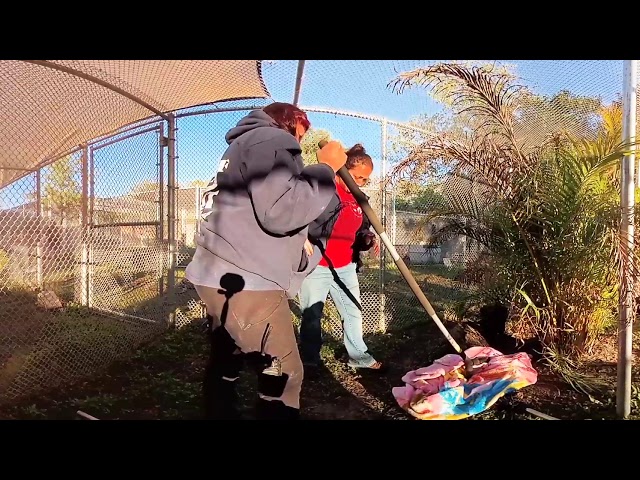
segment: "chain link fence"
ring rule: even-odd
[[[309,144],[321,137],[339,138],[347,147],[360,142],[374,159],[374,172],[370,182],[363,190],[399,253],[428,290],[434,287],[437,299],[459,288],[454,276],[474,255],[477,247],[463,237],[456,237],[440,245],[429,243],[429,234],[439,222],[430,220],[430,209],[437,206],[438,199],[465,196],[471,188],[462,182],[446,177],[425,192],[434,191],[433,195],[409,188],[399,194],[385,182],[391,162],[405,154],[406,150],[398,147],[402,142],[401,136],[415,134],[419,129],[364,115],[323,109],[306,108],[313,129],[302,142],[304,152],[313,152],[316,146]],[[198,133],[179,143],[179,173],[191,180],[177,190],[176,229],[178,248],[176,275],[176,324],[180,327],[202,316],[202,307],[192,286],[184,278],[184,269],[195,251],[195,235],[199,227],[200,191],[209,181],[226,146],[223,135],[250,110],[232,107],[229,111],[206,111],[178,119],[179,130],[188,129],[191,121],[201,126]],[[424,311],[407,285],[386,249],[382,245],[379,252],[372,249],[362,253],[363,267],[359,276],[365,334],[384,332],[391,328],[412,322],[424,316]],[[342,322],[330,295],[325,305],[324,330],[336,338],[342,338]],[[291,304],[294,314],[300,315],[296,299]],[[305,155],[305,162],[314,162],[312,156]],[[428,284],[427,279],[432,277],[436,284]],[[352,144],[344,140],[354,138]]]
[[[224,136],[247,112],[276,100],[287,101],[299,94],[314,128],[302,142],[307,163],[320,135],[336,138],[348,147],[360,142],[375,161],[372,181],[363,189],[396,248],[439,313],[455,315],[461,292],[469,289],[462,275],[484,250],[466,234],[443,237],[439,233],[451,218],[442,215],[443,205],[465,202],[481,206],[492,199],[485,185],[459,175],[444,156],[423,163],[421,146],[429,143],[433,135],[447,130],[453,139],[464,139],[471,127],[464,114],[451,117],[449,101],[418,88],[397,96],[387,84],[397,75],[434,62],[404,61],[307,61],[302,92],[296,91],[297,61],[262,61],[261,70],[271,98],[227,101],[208,106],[183,109],[165,118],[154,117],[92,141],[64,136],[65,156],[43,166],[32,158],[50,158],[44,136],[31,150],[26,143],[12,154],[17,160],[0,174],[0,403],[90,375],[173,326],[179,328],[202,317],[203,309],[192,286],[184,278],[184,270],[195,250],[195,235],[198,230],[201,190],[215,173],[226,144]],[[529,62],[517,62],[517,71],[532,90],[515,111],[517,135],[533,147],[562,130],[587,140],[602,122],[601,108],[618,100],[622,82],[622,62]],[[403,279],[384,246],[362,254],[364,266],[360,279],[365,334],[384,332],[425,317],[425,313]],[[112,114],[124,123],[143,117],[140,106],[109,92],[99,110],[104,117]],[[12,83],[45,89],[45,79],[32,76],[35,66],[1,64],[0,77],[11,78]],[[64,71],[56,71],[56,89],[69,80],[74,95],[95,91],[97,87]],[[325,331],[338,338],[342,337],[341,321],[330,297],[325,306]],[[85,114],[74,120],[71,110],[45,120],[73,126],[94,121],[86,100],[81,106]],[[109,75],[94,73],[104,81],[121,72],[136,76],[125,64],[115,62]],[[15,123],[2,129],[2,139],[21,138],[21,126]],[[94,135],[114,126],[112,119],[86,131]],[[208,95],[205,83],[200,85],[196,97],[204,102]],[[154,82],[138,84],[148,100]],[[159,90],[174,88],[175,71]],[[151,72],[163,76],[168,70],[158,63]],[[411,166],[409,174],[397,175],[405,163]],[[103,63],[90,61],[86,66],[99,70]],[[83,62],[61,63],[79,69]],[[497,66],[509,70],[513,63],[503,62]],[[318,85],[332,85],[332,95]],[[180,91],[172,101],[181,103]],[[232,70],[235,81],[241,70]],[[26,96],[20,86],[18,98]],[[115,83],[124,89],[128,82]]]
[[[0,235],[0,327],[0,400],[4,401],[66,383],[90,374],[133,351],[139,344],[156,336],[165,329],[163,289],[167,279],[167,250],[160,225],[161,211],[158,185],[163,162],[160,145],[160,125],[152,126],[82,147],[57,161],[24,177],[1,190]]]

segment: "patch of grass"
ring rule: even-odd
[[[45,275],[45,288],[54,290],[66,306],[61,312],[47,311],[37,306],[37,292],[29,288],[16,288],[0,292],[0,315],[3,319],[2,326],[3,334],[0,338],[0,400],[5,400],[36,392],[98,373],[112,362],[131,354],[139,346],[165,331],[165,325],[162,321],[163,299],[158,296],[158,280],[152,276],[137,278],[138,284],[132,288],[111,290],[102,300],[96,295],[95,306],[142,317],[158,319],[157,323],[115,318],[90,311],[74,302],[76,284],[71,271],[62,271]]]
[[[206,336],[198,324],[188,324],[182,328],[169,331],[137,351],[133,356],[115,363],[103,373],[64,388],[54,389],[23,400],[17,405],[0,409],[0,418],[29,419],[79,419],[75,411],[81,410],[100,419],[201,419],[201,385],[209,349]],[[421,315],[411,323],[393,325],[389,332],[369,335],[365,339],[373,354],[388,365],[388,372],[383,375],[365,372],[355,372],[339,359],[344,349],[342,341],[327,335],[321,353],[325,367],[320,379],[304,381],[301,402],[303,419],[367,419],[412,420],[411,416],[400,409],[391,393],[393,387],[402,385],[401,378],[407,371],[426,366],[444,354],[453,352],[446,340],[426,315]],[[612,388],[598,395],[598,403],[591,402],[586,396],[574,390],[546,367],[538,366],[539,382],[501,400],[489,410],[469,420],[539,420],[524,410],[527,406],[562,419],[593,418],[613,418],[615,410],[614,392]],[[243,411],[251,419],[255,396],[255,376],[248,370],[241,374],[239,390]],[[84,340],[108,337],[110,327],[93,327],[80,336]],[[637,418],[640,401],[640,379],[635,378],[632,418]],[[67,330],[61,329],[61,336],[79,339],[70,322]],[[606,365],[607,371],[598,375],[615,379],[615,365]],[[88,317],[80,321],[92,323]],[[443,283],[451,280],[444,277]]]
[[[76,418],[76,411],[81,410],[100,419],[164,419],[197,418],[200,412],[201,380],[208,350],[205,337],[199,328],[193,326],[169,333],[138,351],[133,357],[115,363],[103,374],[57,391],[53,391],[27,399],[12,407],[6,407],[2,412],[8,418],[28,419],[45,418]]]
[[[76,411],[81,410],[100,419],[198,419],[201,414],[201,382],[208,351],[207,339],[196,326],[188,326],[182,329],[170,332],[160,340],[143,348],[133,358],[115,365],[103,375],[57,392],[25,400],[21,405],[0,412],[6,418],[31,419],[77,419]],[[390,389],[401,384],[401,377],[409,370],[426,365],[451,350],[437,330],[426,322],[389,333],[367,337],[367,342],[376,356],[389,364],[389,372],[382,376],[355,373],[338,359],[342,343],[328,338],[322,349],[326,370],[319,380],[305,382],[302,395],[303,417],[309,419],[381,419],[408,420],[413,419],[398,407]],[[612,396],[596,405],[555,379],[557,393],[547,394],[550,377],[542,368],[539,384],[524,389],[511,398],[501,400],[493,408],[469,420],[512,420],[539,419],[523,410],[528,406],[560,418],[612,418],[615,410]],[[255,396],[255,378],[246,370],[241,377],[239,392],[245,413],[251,417]],[[637,382],[634,391],[634,414],[636,419],[640,395]]]
[[[0,371],[0,383],[5,397],[19,396],[29,391],[34,393],[100,372],[113,361],[123,358],[135,351],[136,347],[161,333],[163,329],[161,325],[148,323],[142,324],[125,320],[115,319],[93,314],[83,307],[67,307],[66,311],[56,314],[44,313],[44,318],[37,316],[38,326],[29,330],[35,334],[30,338],[24,338],[21,347],[8,349],[3,367]]]

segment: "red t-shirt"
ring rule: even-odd
[[[353,196],[344,186],[338,183],[336,189],[341,202],[341,208],[331,234],[327,241],[325,254],[319,264],[328,268],[329,264],[324,256],[328,257],[333,267],[336,268],[344,267],[352,262],[352,246],[355,240],[355,236],[363,221],[363,214],[362,210]]]

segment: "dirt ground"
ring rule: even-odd
[[[130,360],[113,365],[102,374],[62,390],[47,392],[0,410],[0,419],[79,419],[76,412],[81,410],[100,419],[200,419],[201,381],[208,353],[206,339],[199,326],[195,325],[171,332],[143,348]],[[413,420],[411,416],[400,409],[391,393],[393,386],[402,386],[401,377],[409,370],[428,365],[441,355],[452,352],[435,326],[425,321],[384,335],[371,336],[366,340],[374,354],[388,363],[388,371],[382,375],[373,373],[358,375],[338,359],[342,346],[329,338],[322,350],[326,367],[319,378],[304,383],[302,397],[302,418],[310,420]],[[489,410],[470,419],[537,419],[524,409],[529,407],[560,419],[607,419],[615,416],[616,341],[614,337],[603,337],[599,348],[585,364],[583,371],[598,377],[605,386],[590,397],[577,391],[544,366],[536,365],[539,375],[537,383],[501,400]],[[253,380],[247,372],[241,379],[240,392],[247,418],[252,416]],[[640,378],[636,374],[632,418],[638,418]]]

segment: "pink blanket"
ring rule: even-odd
[[[537,372],[532,366],[530,357],[525,353],[507,355],[488,347],[472,347],[465,351],[466,358],[490,357],[486,364],[475,369],[468,380],[465,377],[463,357],[455,354],[446,355],[429,366],[408,372],[401,378],[406,386],[393,388],[392,392],[399,406],[416,418],[423,419],[461,419],[481,412],[492,406],[497,400],[505,394],[535,383],[537,379]]]

